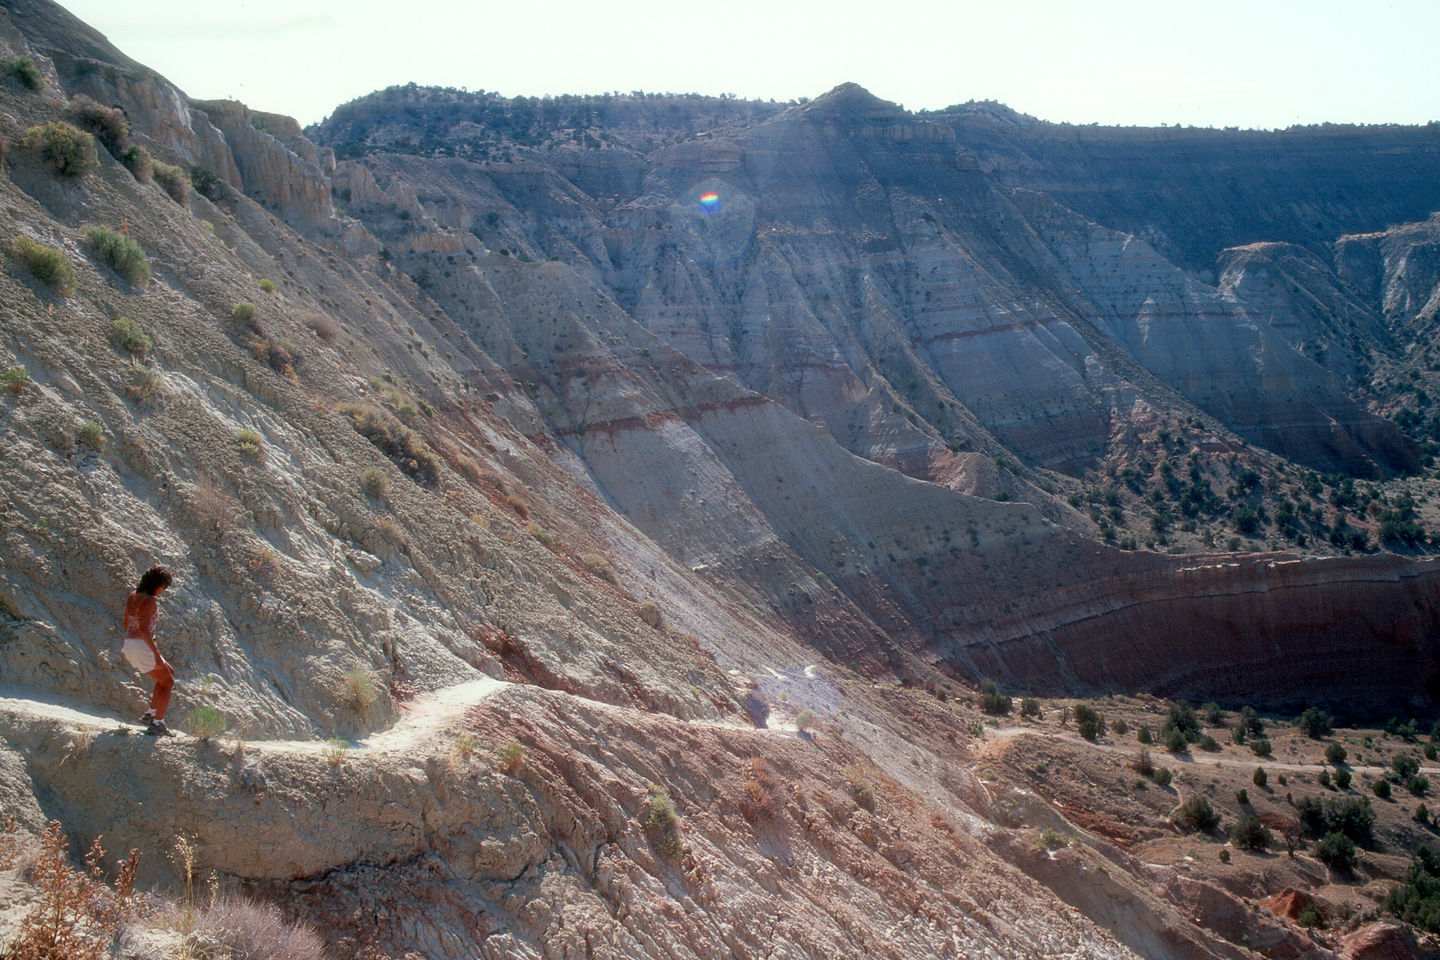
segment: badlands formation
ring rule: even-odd
[[[1440,601],[1435,484],[1440,133],[1433,128],[1312,128],[1274,133],[1080,128],[1042,123],[989,103],[913,115],[849,83],[803,104],[644,94],[539,100],[400,86],[345,105],[313,129],[233,102],[195,101],[48,0],[12,0],[0,8],[0,243],[0,950],[18,950],[41,876],[35,839],[53,819],[79,848],[138,849],[141,902],[106,946],[120,957],[249,956],[220,906],[239,894],[271,905],[334,957],[1357,957],[1422,955],[1429,942],[1387,908],[1431,822],[1395,800],[1380,801],[1354,867],[1321,859],[1305,798],[1356,803],[1414,759],[1436,707]],[[118,657],[118,612],[140,569],[171,564],[158,641],[177,669],[176,738],[146,739],[131,722],[147,692]],[[1339,715],[1351,761],[1335,761],[1288,720],[1308,705]],[[1225,839],[1250,816],[1274,832],[1269,851]],[[1196,797],[1220,810],[1221,824],[1185,834]],[[1160,762],[1167,718],[1195,736]],[[1204,729],[1178,704],[1211,700]]]

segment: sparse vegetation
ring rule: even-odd
[[[264,441],[262,435],[251,429],[246,428],[237,431],[236,437],[241,454],[249,459],[258,460],[263,456]]]
[[[104,428],[98,421],[90,420],[84,420],[76,430],[76,439],[82,444],[93,449],[99,449],[104,445],[106,438]]]
[[[194,708],[187,717],[185,728],[189,733],[203,741],[207,741],[213,737],[217,736],[226,729],[227,723],[223,713],[217,708],[207,705],[202,705]]]
[[[388,413],[367,404],[342,404],[339,411],[349,418],[354,429],[394,462],[401,471],[423,486],[432,486],[439,480],[439,463],[434,453],[419,436]]]
[[[128,145],[129,124],[123,110],[117,107],[106,107],[84,94],[79,94],[70,102],[70,113],[80,127],[94,135],[110,154],[118,159],[123,156]]]
[[[251,324],[255,317],[256,313],[256,307],[252,304],[244,302],[238,302],[232,308],[231,313],[231,317],[235,322],[246,325]]]
[[[378,689],[372,674],[361,666],[355,666],[348,671],[343,682],[340,699],[341,703],[356,715],[362,716],[366,714],[378,697]]]
[[[315,311],[308,311],[304,316],[304,322],[315,334],[319,339],[328,344],[333,344],[339,336],[340,328],[334,320],[325,314]]]
[[[1180,804],[1172,818],[1177,828],[1184,832],[1209,832],[1219,825],[1219,814],[1215,811],[1207,798],[1200,794],[1191,794]]]
[[[41,244],[23,235],[12,240],[11,251],[29,273],[61,297],[68,296],[75,290],[75,270],[69,259],[61,250]]]
[[[153,340],[148,334],[144,332],[134,320],[122,316],[113,322],[111,328],[111,339],[119,347],[130,353],[143,358],[153,347]]]
[[[845,774],[855,800],[858,806],[873,814],[878,808],[877,798],[870,782],[858,768],[853,766],[845,768]]]
[[[818,722],[818,716],[813,709],[805,708],[797,715],[796,722],[796,728],[802,733],[808,733]]]
[[[359,478],[362,489],[368,496],[378,499],[383,497],[389,492],[390,486],[389,480],[384,471],[377,467],[368,467],[361,471]]]
[[[1321,839],[1316,849],[1316,857],[1336,871],[1350,871],[1356,864],[1356,848],[1354,842],[1341,832],[1329,832]]]
[[[520,743],[511,741],[499,753],[499,767],[505,774],[513,774],[519,771],[524,764],[523,753],[523,748]]]
[[[1012,707],[1012,698],[999,692],[998,688],[993,680],[985,679],[980,683],[978,704],[983,712],[993,715],[1008,715]]]
[[[521,520],[528,520],[530,515],[528,504],[516,494],[507,494],[504,501],[512,508]]]
[[[330,738],[322,750],[322,754],[328,764],[334,767],[338,767],[344,763],[350,746],[346,741],[340,738]]]
[[[275,289],[275,285],[273,281],[267,278],[261,278],[259,281],[259,285],[262,290],[267,293],[273,293]]]
[[[98,159],[94,136],[62,121],[55,121],[29,128],[21,140],[22,147],[39,155],[57,176],[74,177],[82,175],[96,166]]]
[[[1321,739],[1331,733],[1334,727],[1333,718],[1330,714],[1323,710],[1313,706],[1308,706],[1296,720],[1296,725],[1312,739]]]
[[[181,167],[156,160],[152,162],[152,179],[177,203],[183,206],[187,204],[190,187],[190,179]]]
[[[662,621],[662,617],[661,612],[657,604],[652,601],[646,601],[641,603],[637,609],[637,614],[642,621],[653,628],[659,628]]]
[[[6,77],[18,83],[23,87],[32,91],[40,91],[43,86],[43,78],[40,70],[31,57],[21,55],[4,61],[0,65],[0,69]]]
[[[469,761],[478,750],[477,738],[472,733],[462,732],[456,736],[452,749],[454,756],[461,761]]]
[[[683,846],[679,834],[679,820],[666,790],[658,784],[652,783],[648,785],[649,796],[645,809],[643,824],[656,851],[669,858],[678,858],[683,852]]]
[[[1386,898],[1386,909],[1400,919],[1430,933],[1440,933],[1440,858],[1429,845],[1421,845],[1414,853],[1404,882],[1393,887]]]
[[[616,576],[609,562],[601,555],[594,553],[581,554],[580,561],[587,571],[596,576],[613,584],[617,582]]]
[[[1021,716],[1028,718],[1038,718],[1041,713],[1041,707],[1038,699],[1031,697],[1027,697],[1021,699]]]
[[[138,145],[132,145],[120,156],[120,161],[132,174],[135,179],[142,183],[150,182],[153,178],[154,170],[154,161],[147,149]]]
[[[1097,740],[1104,729],[1104,723],[1102,715],[1087,703],[1079,703],[1074,706],[1074,716],[1077,731],[1082,738],[1093,742]]]
[[[13,394],[19,394],[23,392],[30,381],[29,371],[22,367],[13,367],[5,370],[0,375],[0,385]]]
[[[103,862],[105,852],[99,837],[92,843],[82,871],[69,865],[68,841],[59,823],[52,820],[43,832],[29,878],[39,892],[38,900],[22,920],[5,953],[7,960],[101,960],[110,956],[110,948],[120,924],[134,915],[136,909],[133,887],[140,856],[135,850],[119,865],[114,887],[106,883]]]
[[[82,231],[103,261],[117,273],[134,286],[145,286],[149,282],[151,274],[143,249],[138,244],[120,232],[97,226],[89,226]]]
[[[1036,838],[1036,849],[1045,852],[1061,849],[1068,845],[1068,841],[1064,836],[1052,828],[1045,827]]]
[[[1263,738],[1258,738],[1251,741],[1250,745],[1253,753],[1258,756],[1267,757],[1272,754],[1272,745],[1270,740]]]
[[[222,195],[222,180],[216,173],[200,165],[193,165],[189,172],[189,180],[196,192],[212,202],[218,202]]]
[[[1347,758],[1347,751],[1342,745],[1336,742],[1332,742],[1326,746],[1325,753],[1325,758],[1327,762],[1333,765],[1337,765],[1345,763]]]
[[[1258,852],[1267,851],[1273,841],[1273,834],[1261,821],[1258,816],[1247,814],[1240,817],[1231,831],[1231,840],[1238,848]]]
[[[1257,766],[1252,776],[1252,781],[1258,788],[1266,788],[1268,781],[1268,776],[1264,768]]]

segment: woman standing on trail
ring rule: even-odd
[[[173,572],[166,567],[155,564],[143,574],[136,588],[127,599],[124,613],[125,639],[122,652],[126,660],[138,670],[156,681],[149,709],[140,719],[147,724],[147,735],[164,735],[170,732],[164,720],[173,687],[174,670],[160,654],[154,640],[154,630],[158,611],[157,598],[173,581]]]

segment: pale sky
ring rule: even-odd
[[[1044,119],[1077,123],[1269,127],[1326,121],[1420,123],[1440,119],[1440,84],[1434,77],[1434,45],[1440,30],[1440,0],[990,0],[726,0],[705,7],[668,0],[505,0],[343,0],[61,0],[62,5],[107,36],[122,51],[168,78],[194,98],[235,98],[255,108],[314,123],[348,100],[389,85],[410,82],[496,91],[509,96],[639,90],[706,93],[781,100],[816,95],[849,80],[911,109],[935,108],[972,99],[993,99]]]

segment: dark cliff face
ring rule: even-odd
[[[473,95],[397,90],[346,106],[311,133],[362,164],[391,192],[416,188],[437,224],[470,232],[489,249],[564,262],[591,278],[632,317],[700,364],[773,398],[824,427],[852,451],[932,480],[945,471],[949,451],[1012,451],[1028,464],[1077,474],[1109,455],[1115,426],[1143,415],[1138,407],[1204,411],[1246,439],[1316,469],[1376,476],[1414,469],[1416,453],[1394,429],[1355,404],[1335,377],[1235,293],[1199,282],[1143,237],[1109,229],[1127,219],[1127,205],[1071,208],[1063,181],[1052,195],[1013,190],[1013,170],[995,168],[994,146],[958,122],[921,119],[847,84],[810,103],[785,108],[665,101],[531,103]],[[1156,157],[1145,176],[1168,185],[1169,207],[1146,195],[1159,216],[1199,221],[1219,239],[1246,233],[1223,212],[1202,219],[1193,202],[1212,184],[1181,161]],[[1255,192],[1276,169],[1309,160],[1270,141],[1254,139]],[[353,210],[400,251],[415,224],[393,221],[383,203]],[[1074,175],[1102,178],[1108,161],[1123,192],[1129,155],[1119,147]],[[587,125],[605,111],[618,115],[615,132],[602,143]],[[1372,186],[1362,176],[1347,187],[1362,207]],[[423,253],[410,270],[446,274]],[[1272,199],[1275,211],[1291,209],[1294,189]],[[1427,156],[1412,157],[1412,181],[1429,168]],[[1059,138],[1053,162],[1067,163],[1069,143]]]

